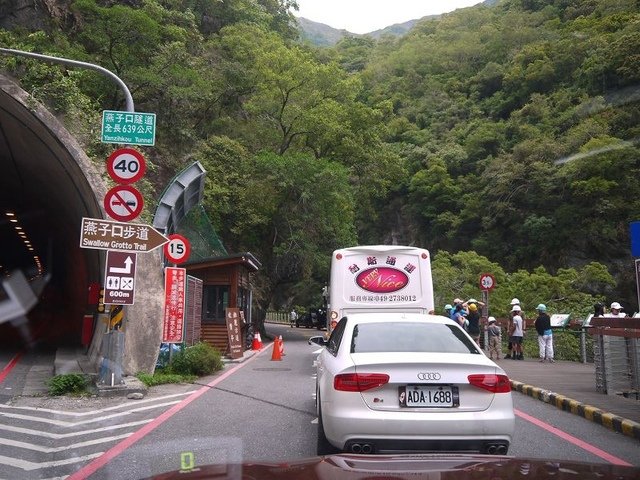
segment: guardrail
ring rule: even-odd
[[[291,313],[283,312],[271,311],[267,311],[265,319],[265,322],[271,323],[286,324],[290,323],[289,317]]]
[[[594,361],[596,368],[596,390],[610,395],[619,395],[640,400],[640,318],[616,318],[598,317],[591,319],[588,329],[590,334],[594,336]]]

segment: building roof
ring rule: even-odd
[[[259,271],[261,264],[253,254],[249,252],[244,252],[231,255],[212,257],[206,258],[184,263],[181,266],[190,270],[198,270],[207,268],[241,264],[251,272]]]

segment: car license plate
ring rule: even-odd
[[[400,387],[399,392],[400,406],[405,407],[449,408],[455,407],[459,407],[459,396],[457,387],[446,385],[408,385],[405,387]]]

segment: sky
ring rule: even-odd
[[[297,0],[299,8],[298,12],[293,11],[294,15],[325,24],[337,29],[345,29],[351,33],[364,34],[395,24],[400,23],[430,15],[450,12],[456,9],[471,6],[479,3],[483,0]]]

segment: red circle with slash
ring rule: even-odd
[[[113,218],[120,221],[129,221],[135,219],[142,211],[144,205],[143,198],[138,190],[128,185],[118,185],[109,190],[105,196],[104,201],[104,208],[108,215]]]

